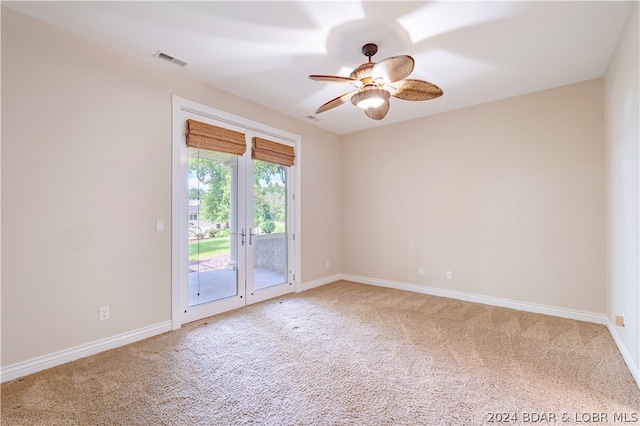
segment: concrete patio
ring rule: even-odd
[[[189,306],[200,304],[233,296],[237,294],[236,285],[236,281],[237,271],[224,268],[219,269],[210,269],[199,272],[189,272]],[[255,290],[261,289],[286,282],[286,277],[282,274],[262,269],[255,269],[254,274]]]

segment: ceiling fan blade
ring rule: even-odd
[[[327,102],[318,108],[315,113],[321,113],[341,105],[350,100],[353,95],[359,91],[357,90],[350,92],[346,93]]]
[[[313,80],[323,82],[330,83],[351,84],[357,87],[362,87],[362,82],[356,79],[348,77],[337,76],[315,75],[309,75],[309,78]]]
[[[437,98],[442,96],[443,92],[439,87],[431,83],[421,80],[408,79],[396,82],[392,86],[394,87],[385,86],[392,96],[400,99],[412,101],[423,101]]]
[[[384,83],[391,83],[402,80],[411,74],[414,68],[415,62],[412,56],[404,55],[387,58],[375,64],[371,73],[373,80],[380,80]]]
[[[377,108],[373,109],[365,109],[364,111],[367,116],[372,119],[376,120],[380,120],[384,118],[389,110],[390,106],[390,102],[387,100],[381,105]]]

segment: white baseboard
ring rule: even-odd
[[[12,380],[53,367],[75,360],[82,358],[138,341],[172,330],[172,324],[170,320],[121,334],[50,354],[14,364],[1,368],[0,373],[0,382],[4,382]]]
[[[296,292],[300,292],[304,291],[340,280],[341,278],[341,274],[336,274],[330,276],[300,284],[296,290]]]
[[[607,327],[622,356],[638,386],[640,387],[640,367],[634,360],[619,334],[617,329],[615,325],[607,318]]]
[[[366,284],[403,290],[466,301],[530,312],[583,321],[606,325],[608,321],[607,315],[602,314],[570,309],[511,300],[456,291],[437,288],[414,284],[398,282],[345,274],[341,274],[341,279]]]

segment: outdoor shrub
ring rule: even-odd
[[[268,220],[264,222],[261,227],[264,232],[268,234],[272,233],[275,230],[276,226],[275,222],[272,220]]]

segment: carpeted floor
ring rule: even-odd
[[[181,329],[3,384],[1,415],[3,425],[466,425],[505,423],[522,424],[604,423],[609,424],[640,423],[640,392],[605,326],[342,281],[297,294],[293,294],[186,325]]]

